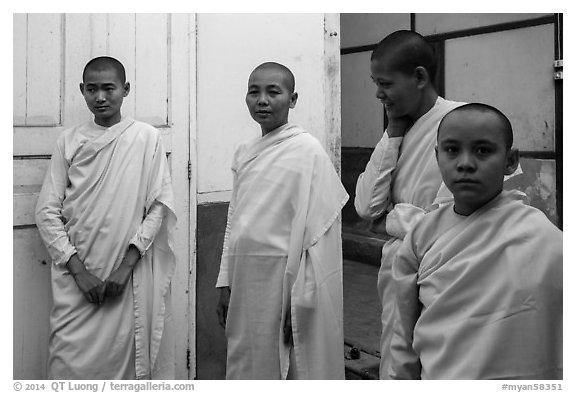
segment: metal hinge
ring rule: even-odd
[[[190,159],[188,162],[188,179],[191,180],[192,174],[192,165]]]
[[[563,80],[563,59],[559,59],[554,61],[554,80]]]
[[[191,352],[188,348],[187,353],[187,355],[186,366],[188,370],[191,368],[190,360]]]

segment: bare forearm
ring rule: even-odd
[[[224,328],[226,327],[226,324],[231,292],[230,287],[227,286],[218,288],[219,294],[219,298],[217,306],[217,312],[219,324]]]
[[[140,252],[136,246],[132,244],[130,244],[127,252],[122,263],[123,266],[132,270],[136,265],[140,259]]]
[[[81,291],[88,302],[101,305],[104,300],[104,293],[105,287],[103,282],[98,278],[89,272],[87,270],[77,253],[74,253],[66,264],[67,269],[69,270],[79,289]]]
[[[67,268],[72,275],[72,276],[76,276],[81,273],[86,272],[86,270],[85,266],[78,256],[77,252],[70,257],[70,258],[66,265]]]

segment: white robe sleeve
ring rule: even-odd
[[[163,204],[155,200],[150,207],[146,216],[140,225],[136,233],[128,244],[132,244],[137,247],[141,255],[143,256],[152,244],[156,235],[160,229],[165,213],[165,208]]]
[[[65,195],[65,191],[69,183],[68,174],[69,164],[64,155],[65,146],[63,137],[60,137],[53,152],[48,170],[37,202],[35,214],[35,221],[44,244],[54,264],[58,265],[62,265],[67,263],[71,256],[77,252],[75,248],[71,243],[64,225],[64,218],[62,214],[63,202]]]
[[[417,283],[418,275],[419,261],[413,250],[413,232],[409,232],[398,252],[393,264],[392,269],[395,297],[393,332],[390,347],[390,354],[391,358],[389,372],[389,378],[394,379],[421,379],[421,364],[418,356],[413,349],[413,335],[415,326],[421,312],[421,304],[419,300],[419,292]]]
[[[356,193],[354,205],[359,216],[365,219],[372,220],[380,217],[386,210],[390,202],[392,173],[396,167],[399,155],[399,152],[403,137],[399,137],[389,138],[387,133],[385,132],[383,137],[376,146],[366,167],[365,171],[359,176],[356,186]]]
[[[234,215],[235,205],[235,193],[237,176],[237,172],[233,169],[233,185],[232,194],[228,209],[226,227],[225,231],[221,261],[219,273],[217,280],[216,287],[230,287],[228,272],[228,260],[227,256],[229,244],[230,229],[231,221]],[[236,161],[236,157],[239,152],[235,152],[234,161]]]

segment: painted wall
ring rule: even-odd
[[[460,30],[478,28],[496,25],[509,22],[516,22],[545,16],[551,14],[503,13],[437,13],[433,14],[419,13],[415,15],[416,30],[423,35],[428,35],[452,32]]]
[[[446,59],[445,70],[446,96],[454,100],[487,102],[503,111],[509,118],[513,127],[516,147],[523,151],[554,151],[554,83],[553,79],[554,41],[554,25],[538,26],[448,40],[445,47]]]
[[[226,340],[224,330],[218,323],[216,308],[218,297],[217,290],[214,286],[218,275],[228,209],[228,202],[202,204],[198,206],[198,222],[197,249],[198,257],[197,274],[199,278],[197,285],[198,300],[197,309],[197,328],[198,332],[196,345],[197,353],[197,379],[203,380],[224,379],[226,371]]]
[[[302,126],[319,139],[329,148],[325,98],[326,85],[325,76],[325,19],[323,14],[199,14],[197,18],[198,66],[198,136],[198,185],[199,201],[228,200],[230,195],[222,192],[230,191],[232,178],[230,168],[233,151],[238,142],[261,134],[260,126],[251,119],[245,104],[245,96],[249,74],[258,65],[267,61],[279,62],[291,69],[295,76],[299,98],[295,109],[291,110],[289,120]],[[339,49],[337,36],[331,36],[335,52]],[[329,130],[338,135],[340,130]]]

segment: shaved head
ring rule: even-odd
[[[411,74],[415,68],[421,66],[425,68],[432,79],[435,76],[437,67],[434,51],[431,45],[419,34],[415,32],[406,30],[400,30],[389,35],[377,44],[371,55],[371,61],[387,61],[391,68],[406,74]]]
[[[100,56],[102,57],[97,57],[89,61],[86,65],[83,72],[83,81],[85,80],[86,72],[91,71],[114,70],[123,85],[126,81],[126,75],[124,66],[116,59],[112,57],[106,56]]]
[[[507,117],[498,109],[489,105],[480,103],[470,103],[461,106],[449,112],[441,121],[438,128],[438,137],[442,129],[442,125],[455,114],[460,113],[477,113],[490,115],[495,118],[500,126],[500,129],[504,138],[507,150],[511,149],[513,142],[513,132],[511,123]]]
[[[289,91],[289,93],[293,93],[295,89],[295,79],[293,73],[285,66],[281,64],[273,62],[265,62],[256,67],[252,72],[251,75],[260,70],[269,69],[277,70],[283,74],[286,85]]]

